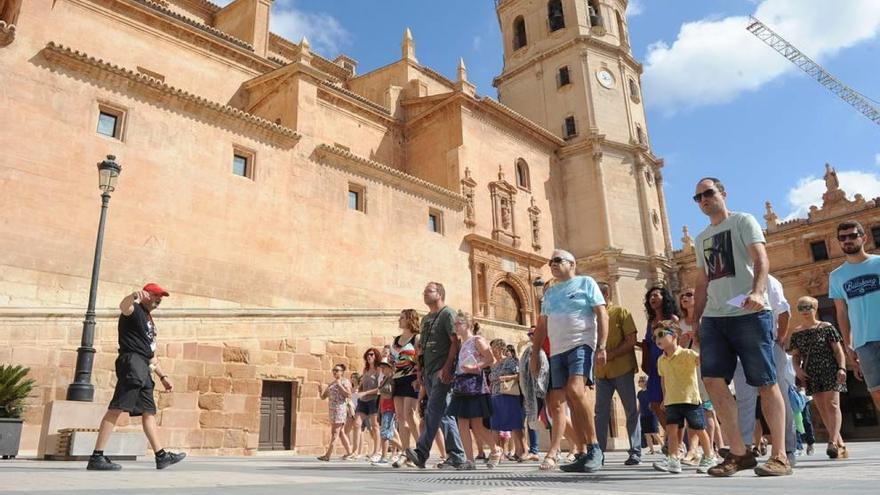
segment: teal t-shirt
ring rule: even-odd
[[[597,321],[593,308],[600,305],[605,305],[605,300],[595,280],[588,276],[576,276],[567,281],[557,283],[551,286],[544,295],[540,314],[547,316],[548,334],[550,345],[550,356],[554,356],[583,345],[587,345],[595,349],[597,342]]]
[[[728,218],[717,226],[710,225],[696,238],[696,266],[705,271],[708,278],[708,300],[703,316],[714,317],[730,317],[746,315],[754,312],[727,303],[738,296],[748,294],[752,288],[754,276],[754,266],[749,253],[749,246],[756,243],[766,243],[763,231],[753,216],[745,213],[731,212]],[[766,292],[764,296],[765,310],[771,310]]]
[[[829,298],[843,300],[847,303],[853,347],[857,349],[869,342],[880,341],[880,256],[870,254],[868,259],[860,263],[854,263],[846,262],[832,272],[829,277]]]

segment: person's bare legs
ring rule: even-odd
[[[363,422],[366,417],[363,413],[357,413],[353,425],[353,444],[356,450],[355,455],[359,457],[362,452],[362,443],[363,437],[362,433]]]
[[[590,413],[589,402],[586,393],[585,377],[578,375],[574,375],[569,377],[565,387],[565,394],[572,416],[573,427],[575,431],[576,441],[579,445],[592,445],[597,443],[593,414]]]
[[[871,391],[870,394],[874,403],[876,409],[880,411],[880,390],[874,390],[876,391]]]
[[[483,423],[482,418],[472,418],[470,421],[470,426],[473,431],[478,443],[491,446],[492,450],[492,454],[501,455],[503,454],[503,448],[494,444],[493,433],[491,430],[487,429]]]
[[[525,439],[524,430],[515,430],[511,432],[513,445],[515,454],[520,458],[524,455],[526,450],[525,443]]]
[[[324,455],[321,457],[325,457],[328,461],[333,452],[336,440],[339,436],[340,430],[340,425],[334,424],[331,427],[331,437]]]
[[[123,411],[115,409],[108,409],[102,419],[94,450],[99,451],[103,451],[113,432],[119,417]]]
[[[834,391],[814,393],[813,397],[817,404],[822,421],[825,426],[828,433],[829,443],[834,443],[838,445],[843,445],[843,441],[840,432],[842,422],[842,418],[839,406],[839,393]]]
[[[547,395],[546,403],[547,411],[552,419],[552,423],[551,442],[547,452],[546,456],[555,460],[560,448],[562,440],[565,434],[568,423],[564,408],[565,394],[563,390],[559,389],[555,390],[550,390]],[[574,442],[574,438],[570,438],[570,442]]]
[[[758,388],[761,399],[761,404],[763,415],[770,429],[770,433],[772,446],[772,456],[778,459],[788,462],[785,450],[785,404],[779,388],[777,384],[773,384],[764,386]],[[734,412],[736,412],[735,405]]]
[[[659,423],[661,428],[665,431],[666,423],[666,418],[665,411],[662,406],[662,402],[649,402],[649,408],[657,419]]]
[[[458,418],[457,422],[458,424],[459,433],[467,461],[474,463],[474,444],[470,427],[471,421],[469,418]]]
[[[143,430],[152,448],[154,453],[162,450],[161,442],[159,438],[157,425],[155,415],[150,413],[144,413],[141,419]]]
[[[703,381],[710,396],[716,412],[721,429],[725,438],[729,439],[730,445],[730,452],[735,455],[742,456],[746,454],[746,448],[739,431],[738,415],[735,400],[723,378],[714,378],[704,377]]]
[[[439,428],[435,437],[435,445],[437,446],[440,456],[445,459],[446,457],[445,443],[445,439],[442,430]]]
[[[380,446],[380,434],[379,427],[378,414],[374,414],[368,417],[370,422],[372,433],[373,445],[371,457],[375,457],[378,453],[378,450]]]
[[[681,443],[680,428],[677,424],[673,424],[667,423],[665,428],[668,441],[668,456],[676,459],[680,458],[680,447]]]

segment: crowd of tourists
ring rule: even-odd
[[[856,379],[865,380],[875,402],[880,403],[880,287],[880,257],[865,254],[865,230],[856,222],[840,223],[837,237],[847,261],[830,275],[829,292],[836,305],[837,326],[819,319],[819,301],[809,296],[800,297],[793,312],[780,282],[770,275],[763,231],[751,215],[728,211],[723,183],[709,177],[698,182],[694,199],[711,223],[696,239],[698,272],[694,285],[673,293],[662,283],[650,288],[644,296],[645,331],[639,332],[630,311],[614,302],[611,285],[578,273],[575,256],[563,249],[554,250],[549,265],[553,278],[544,288],[539,319],[519,345],[485,337],[471,314],[447,307],[444,285],[431,281],[422,292],[427,314],[408,308],[399,315],[400,334],[382,349],[368,349],[363,355],[363,369],[347,370],[343,363],[333,367],[333,381],[321,389],[321,397],[328,399],[333,436],[321,460],[330,461],[340,441],[344,460],[364,459],[377,466],[425,468],[433,452],[440,454],[436,468],[464,470],[491,469],[503,462],[537,462],[539,470],[593,473],[602,470],[613,413],[613,397],[616,393],[625,413],[627,452],[624,466],[642,465],[642,453],[663,455],[650,465],[657,472],[680,473],[689,466],[713,476],[728,476],[750,468],[760,476],[792,475],[797,456],[814,454],[811,402],[827,431],[826,455],[833,460],[849,456],[841,431],[840,393],[846,391],[848,365]],[[549,441],[540,457],[538,437],[546,429]],[[641,367],[637,361],[636,348],[641,348]]]
[[[790,475],[798,453],[814,453],[811,401],[827,432],[826,455],[833,460],[850,456],[841,434],[840,393],[847,390],[847,368],[864,383],[880,409],[880,257],[865,253],[865,228],[852,220],[839,224],[836,237],[847,260],[828,277],[829,297],[834,300],[837,326],[820,320],[818,300],[801,296],[792,311],[779,281],[770,276],[764,234],[752,215],[728,211],[724,186],[717,178],[699,180],[693,199],[711,223],[697,238],[696,282],[673,295],[665,285],[652,286],[643,297],[647,327],[640,333],[629,310],[614,303],[612,286],[578,273],[576,259],[568,250],[556,249],[548,262],[553,279],[544,288],[539,319],[519,348],[501,339],[487,339],[471,314],[448,307],[443,284],[428,282],[423,292],[426,315],[410,308],[399,313],[399,334],[384,347],[367,349],[357,370],[338,364],[332,368],[333,380],[320,388],[320,396],[328,401],[332,436],[321,461],[331,461],[340,442],[345,460],[367,459],[376,466],[425,468],[436,446],[440,469],[494,468],[503,462],[539,462],[539,469],[594,473],[604,466],[615,393],[625,410],[628,449],[625,466],[641,465],[644,451],[664,453],[651,467],[665,473],[681,473],[686,465],[713,476],[729,476],[747,468],[762,476]],[[160,470],[180,462],[186,454],[165,451],[157,431],[154,374],[167,392],[174,388],[155,356],[157,331],[151,314],[170,293],[152,282],[120,302],[117,380],[114,396],[102,421],[88,470],[121,470],[103,453],[122,411],[140,417]],[[539,434],[544,429],[550,434],[544,457],[539,456]],[[641,371],[636,358],[636,346],[641,346]]]

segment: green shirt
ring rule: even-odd
[[[709,317],[730,317],[746,315],[754,312],[727,303],[735,297],[748,294],[752,289],[754,274],[754,266],[749,253],[749,245],[766,242],[762,229],[752,215],[732,212],[727,219],[715,226],[710,225],[696,238],[696,262],[698,269],[704,270],[707,275],[708,283],[707,293],[708,299],[703,315]],[[764,293],[765,310],[770,310],[767,294]]]
[[[606,348],[610,351],[621,345],[628,335],[637,334],[637,329],[629,311],[623,307],[609,304],[607,307],[609,320]],[[604,366],[596,366],[595,377],[599,379],[612,379],[628,373],[635,373],[638,369],[634,347],[627,353],[607,362]]]
[[[423,359],[422,376],[430,375],[441,369],[447,360],[451,344],[450,340],[454,335],[454,311],[447,306],[437,312],[425,315],[421,321],[421,332],[420,339]]]

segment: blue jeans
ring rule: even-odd
[[[703,378],[724,378],[728,383],[733,379],[737,364],[737,357],[742,364],[746,382],[753,387],[758,387],[775,384],[777,379],[773,351],[775,344],[773,337],[773,317],[770,311],[761,312],[732,317],[703,317],[700,324],[701,368]]]
[[[616,391],[622,403],[626,416],[626,424],[630,447],[628,451],[631,454],[641,454],[641,427],[633,373],[627,373],[618,377],[607,379],[596,379],[596,386],[595,425],[599,445],[604,453],[606,450],[613,396]]]
[[[753,444],[753,437],[756,421],[756,406],[758,395],[758,389],[747,384],[742,365],[738,362],[733,381],[736,392],[737,413],[741,436],[745,445]],[[796,447],[796,433],[793,414],[788,394],[789,376],[785,369],[788,365],[786,354],[782,347],[774,342],[773,350],[779,387],[783,397],[785,408],[785,419],[786,423],[785,436],[785,450],[789,453],[794,452]]]
[[[426,426],[424,433],[418,438],[416,451],[421,459],[427,460],[430,455],[431,448],[438,430],[441,429],[444,435],[445,445],[448,461],[454,465],[459,465],[465,461],[463,448],[455,418],[445,414],[450,398],[451,384],[445,384],[434,373],[422,377],[422,385],[426,388],[427,402],[424,419]]]

